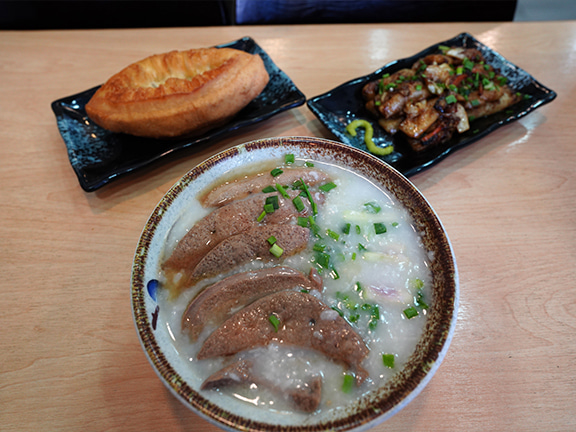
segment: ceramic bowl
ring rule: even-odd
[[[197,414],[225,430],[260,431],[355,431],[366,430],[389,418],[406,406],[425,386],[438,368],[446,353],[454,331],[457,314],[459,290],[456,263],[449,239],[436,213],[416,187],[401,174],[382,161],[361,150],[329,140],[309,137],[285,137],[258,140],[225,150],[198,165],[181,178],[166,194],[155,208],[144,228],[135,254],[131,288],[133,311],[137,332],[146,355],[157,374],[174,396]],[[359,399],[346,409],[292,423],[290,419],[279,424],[271,414],[246,415],[244,410],[212,398],[204,391],[199,391],[201,380],[191,372],[188,361],[175,350],[170,330],[163,321],[161,306],[158,296],[160,259],[163,247],[174,223],[197,194],[232,169],[239,166],[265,162],[271,159],[281,160],[289,152],[299,158],[327,162],[356,171],[377,185],[386,189],[406,207],[414,222],[414,226],[421,234],[424,247],[434,258],[430,265],[432,276],[432,300],[429,306],[426,326],[414,352],[402,368],[386,384]]]

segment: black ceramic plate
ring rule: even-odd
[[[374,126],[374,139],[375,144],[394,143],[395,151],[382,159],[407,176],[417,173],[437,163],[453,152],[476,141],[502,126],[526,115],[537,108],[553,100],[556,96],[555,92],[539,83],[528,73],[508,61],[499,54],[484,45],[467,33],[463,33],[454,38],[434,45],[411,57],[392,62],[371,74],[347,82],[321,95],[312,98],[307,101],[308,107],[327,128],[340,140],[344,143],[367,151],[363,139],[364,133],[359,129],[357,136],[353,137],[346,132],[345,128],[353,119],[360,118],[370,121]],[[437,51],[439,45],[452,46],[459,46],[478,49],[484,56],[487,62],[500,71],[508,80],[508,85],[525,96],[523,100],[504,111],[472,122],[468,131],[462,134],[455,134],[448,142],[417,154],[411,150],[402,134],[390,135],[380,128],[365,108],[361,92],[365,84],[381,77],[385,73],[392,73],[403,68],[410,68],[417,59]]]
[[[84,107],[98,87],[55,101],[51,105],[56,117],[58,128],[67,148],[69,159],[83,189],[89,192],[96,190],[118,177],[146,166],[177,151],[202,143],[209,143],[234,130],[265,120],[278,113],[304,104],[306,100],[305,95],[299,90],[285,73],[278,68],[263,49],[252,38],[246,37],[218,47],[229,47],[260,55],[270,76],[270,80],[264,91],[227,124],[219,128],[214,129],[200,136],[162,140],[141,138],[124,134],[112,133],[97,126],[87,117]]]

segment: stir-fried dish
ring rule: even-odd
[[[503,110],[520,100],[521,96],[507,85],[507,79],[499,71],[486,62],[480,51],[470,48],[440,46],[438,53],[426,56],[416,61],[410,69],[403,69],[391,74],[384,74],[380,79],[367,83],[363,89],[363,96],[366,102],[366,107],[378,120],[379,125],[390,134],[403,133],[414,150],[419,151],[449,140],[455,132],[462,133],[470,129],[470,122],[477,118],[487,116]]]

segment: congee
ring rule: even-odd
[[[266,419],[271,414],[299,420],[322,417],[327,411],[344,409],[360,397],[380,387],[401,369],[415,349],[425,326],[432,282],[428,263],[435,258],[427,253],[407,211],[390,193],[354,172],[329,163],[298,159],[288,153],[285,158],[235,171],[191,202],[170,231],[165,245],[160,273],[163,288],[160,293],[161,312],[176,351],[189,365],[193,383],[206,398],[235,407],[246,415],[253,411],[256,418]]]

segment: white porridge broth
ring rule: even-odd
[[[329,175],[330,182],[308,187],[318,199],[317,214],[311,217],[296,219],[289,223],[308,226],[311,232],[307,248],[303,252],[282,258],[281,263],[257,259],[224,274],[202,280],[188,287],[175,299],[162,290],[160,297],[161,315],[173,339],[174,348],[189,364],[192,385],[199,388],[204,380],[238,358],[250,360],[258,374],[273,385],[241,384],[199,391],[209,400],[227,401],[254,410],[295,416],[301,420],[320,417],[328,411],[342,409],[359,397],[381,386],[403,367],[421,337],[426,321],[427,305],[431,303],[431,275],[428,264],[432,257],[427,254],[408,213],[391,194],[351,171],[329,164],[295,159],[289,166],[307,167],[311,165]],[[359,385],[348,365],[330,358],[323,353],[309,348],[285,344],[280,340],[273,340],[265,346],[258,346],[231,356],[200,360],[196,357],[206,339],[216,328],[207,324],[198,339],[192,343],[187,332],[182,330],[181,320],[189,302],[206,287],[231,274],[278,265],[290,267],[308,275],[314,268],[322,278],[322,288],[309,292],[330,308],[322,317],[331,320],[337,315],[341,316],[363,340],[369,351],[361,363],[369,376]],[[302,414],[286,397],[287,389],[301,386],[318,376],[321,380],[321,401],[315,412]],[[174,227],[166,243],[164,254],[166,259],[188,229],[213,210],[193,201]],[[282,169],[287,168],[285,160],[279,160],[275,166]],[[237,172],[238,179],[245,174]]]

